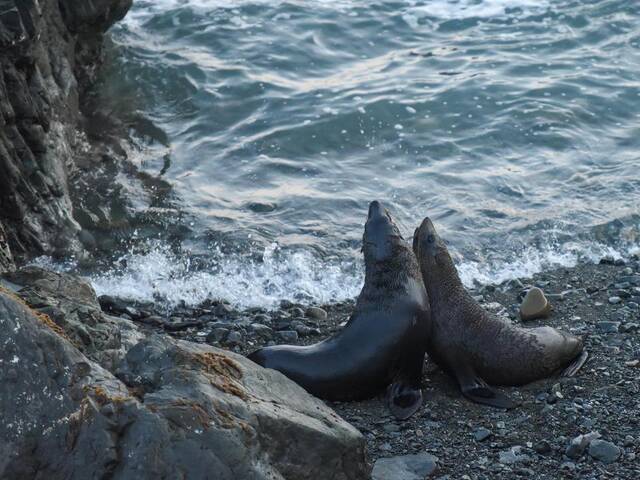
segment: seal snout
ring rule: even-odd
[[[370,203],[369,207],[368,216],[369,219],[380,217],[385,215],[385,209],[381,203],[381,202],[375,200]]]

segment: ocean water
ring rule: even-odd
[[[596,260],[605,255],[626,256],[640,246],[640,2],[625,0],[373,0],[158,0],[137,0],[127,18],[112,29],[112,42],[99,93],[113,110],[136,115],[141,121],[131,127],[133,141],[128,158],[146,175],[171,184],[172,208],[163,210],[132,188],[132,207],[140,213],[153,208],[181,227],[179,236],[137,230],[110,268],[89,274],[98,292],[139,299],[194,304],[208,298],[225,298],[240,307],[275,307],[281,299],[324,303],[356,297],[362,283],[361,237],[369,200],[378,199],[386,203],[408,239],[424,217],[430,215],[455,254],[465,284],[496,283],[556,266]]]

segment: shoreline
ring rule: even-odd
[[[638,478],[640,469],[635,460],[640,451],[640,436],[637,432],[640,415],[640,402],[636,399],[640,389],[640,259],[636,256],[626,262],[606,260],[599,264],[580,264],[574,267],[554,269],[534,275],[531,279],[513,280],[497,286],[485,286],[471,292],[486,308],[524,327],[550,325],[584,337],[590,357],[575,378],[548,378],[520,388],[502,388],[522,406],[506,412],[474,404],[462,398],[453,382],[434,365],[428,361],[423,378],[426,402],[417,414],[405,422],[397,422],[387,413],[382,396],[363,402],[327,403],[340,415],[364,434],[371,463],[381,458],[426,452],[439,458],[436,478],[465,478],[511,478],[515,475],[542,478],[587,478],[591,475],[611,475],[615,478]],[[130,308],[129,314],[121,311],[120,315],[131,318],[150,331],[163,331],[175,338],[209,344],[245,355],[261,346],[280,343],[309,344],[317,342],[337,332],[352,312],[353,301],[308,307],[288,303],[274,313],[256,309],[236,313],[222,302],[191,311],[184,309],[172,318],[164,319],[158,315],[135,319],[142,306],[123,302],[110,312]],[[594,431],[621,449],[619,460],[607,465],[584,454],[576,458],[566,457],[566,450],[573,438]],[[538,286],[544,290],[553,307],[552,315],[548,319],[523,323],[519,318],[518,311],[523,294],[529,286]],[[490,431],[487,439],[477,440],[486,431]],[[509,453],[514,447],[516,452],[513,463]],[[102,297],[103,307],[110,308]]]

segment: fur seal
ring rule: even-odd
[[[310,346],[282,345],[262,348],[249,355],[250,359],[264,367],[278,370],[319,398],[342,401],[370,398],[387,388],[387,398],[390,409],[397,419],[407,419],[422,405],[421,380],[430,319],[428,299],[418,264],[410,245],[404,240],[387,210],[376,200],[370,204],[363,239],[363,249],[365,262],[365,281],[356,303],[355,310],[345,327],[332,337]]]
[[[430,300],[432,327],[428,338],[427,353],[445,371],[456,378],[463,395],[476,402],[500,408],[512,408],[516,404],[506,396],[488,385],[520,386],[563,371],[566,376],[573,376],[586,361],[587,355],[580,338],[550,327],[531,328],[527,329],[514,326],[485,311],[464,288],[444,242],[437,233],[430,219],[426,217],[414,234],[413,248],[421,268],[424,282]]]

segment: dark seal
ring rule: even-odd
[[[424,283],[430,299],[432,326],[428,339],[427,353],[437,364],[456,379],[463,394],[468,398],[476,402],[502,408],[510,408],[516,405],[506,396],[488,385],[519,386],[563,371],[566,376],[574,375],[588,357],[581,339],[550,327],[543,327],[526,329],[517,327],[485,311],[464,288],[444,241],[438,235],[430,219],[426,218],[414,234],[413,248],[421,268]]]
[[[309,346],[284,345],[261,348],[248,357],[264,367],[279,370],[318,398],[343,401],[370,398],[387,388],[387,397],[391,411],[399,419],[409,418],[422,404],[421,378],[430,319],[429,304],[417,261],[411,248],[403,238],[387,210],[379,202],[375,201],[370,204],[363,240],[363,249],[365,261],[365,282],[356,303],[355,310],[345,327],[333,337]]]

